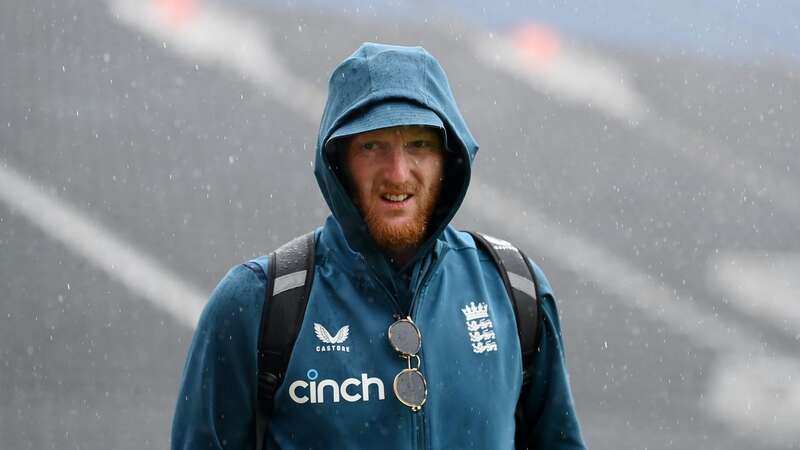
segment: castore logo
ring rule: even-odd
[[[314,323],[314,331],[317,338],[324,344],[329,344],[327,345],[317,345],[314,349],[318,352],[328,352],[332,351],[349,352],[350,350],[349,346],[341,345],[349,338],[349,325],[346,325],[339,329],[337,333],[332,336],[328,330],[322,325],[318,323]]]

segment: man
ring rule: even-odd
[[[283,380],[276,391],[263,442],[267,449],[514,449],[517,430],[517,448],[556,449],[585,449],[575,412],[567,376],[556,305],[544,275],[535,267],[541,309],[538,342],[530,384],[522,391],[521,346],[511,301],[494,260],[477,248],[472,236],[448,226],[467,192],[473,158],[479,149],[457,108],[442,68],[424,49],[365,43],[333,72],[317,145],[315,175],[332,215],[315,234],[315,267],[307,307]],[[251,265],[232,268],[215,290],[201,318],[189,352],[173,425],[172,448],[254,448],[257,442],[254,406],[257,381],[257,342],[267,283]],[[517,426],[514,418],[518,410],[524,420]],[[265,268],[266,256],[255,261]]]

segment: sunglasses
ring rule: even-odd
[[[399,401],[415,412],[420,410],[427,398],[427,383],[420,370],[421,362],[418,353],[421,347],[421,333],[410,317],[395,321],[388,329],[388,338],[391,345],[400,355],[407,360],[408,367],[396,375],[393,384],[394,392]],[[411,358],[416,358],[416,367],[412,367]]]

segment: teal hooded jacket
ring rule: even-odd
[[[501,278],[491,258],[478,250],[471,236],[448,225],[465,195],[478,146],[459,112],[442,68],[425,49],[366,43],[333,72],[316,150],[315,176],[332,214],[316,232],[315,272],[307,309],[283,382],[277,391],[264,445],[268,449],[460,449],[513,450],[517,405],[524,411],[528,449],[585,449],[572,399],[555,301],[545,276],[536,265],[542,321],[531,383],[522,396],[521,353],[514,312]],[[444,184],[424,243],[405,267],[395,268],[371,240],[365,224],[338,175],[331,134],[373,106],[388,101],[405,101],[433,110],[443,122],[446,144]],[[172,449],[246,449],[255,448],[255,401],[257,377],[257,344],[266,283],[264,276],[242,264],[231,269],[213,292],[201,316],[186,360],[172,428]],[[386,331],[396,316],[411,316],[423,335],[419,361],[429,389],[427,401],[418,413],[398,401],[391,387],[394,378],[407,364],[389,344]],[[266,268],[267,256],[254,261]],[[471,335],[479,327],[481,335]]]

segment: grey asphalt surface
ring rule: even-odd
[[[328,214],[311,173],[316,125],[297,115],[233,70],[176,55],[154,40],[113,20],[104,2],[8,0],[0,9],[0,160],[170,268],[184,280],[208,293],[231,266],[269,251],[290,238],[321,223]],[[273,7],[241,2],[232,5],[266,28],[292,71],[323,90],[332,67],[366,39],[424,46],[442,61],[468,123],[481,145],[475,169],[479,178],[507,189],[558,224],[592,239],[664,284],[677,287],[703,309],[747,331],[763,347],[798,358],[798,340],[768,322],[727,306],[722,294],[706,281],[707,262],[720,251],[799,252],[800,211],[777,207],[769,193],[756,192],[697,163],[680,151],[683,134],[659,142],[641,128],[624,126],[596,110],[567,103],[478,63],[463,34],[474,25],[455,16],[444,26],[437,14],[427,26]],[[35,227],[8,206],[0,204],[0,449],[76,448],[87,449],[167,448],[170,424],[183,362],[192,331]],[[588,444],[592,449],[747,449],[800,448],[800,442],[775,443],[765,434],[742,435],[707,412],[707,383],[718,354],[617,299],[598,284],[526,249],[546,271],[559,299],[575,398]],[[797,62],[769,59],[746,62],[646,52],[586,41],[584,46],[625,66],[657,115],[652,123],[667,122],[723,143],[733,157],[719,166],[755,164],[757,173],[791,176],[798,168],[800,93]],[[486,216],[460,214],[456,224],[497,234]],[[517,243],[542,230],[522,229],[505,237]]]

